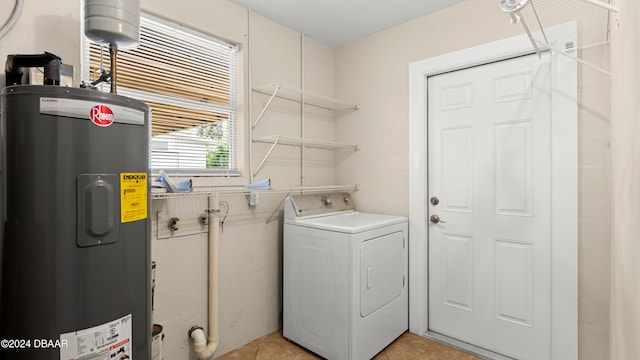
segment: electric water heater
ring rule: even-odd
[[[2,244],[2,277],[0,323],[0,358],[9,359],[67,359],[149,360],[151,351],[150,284],[149,159],[149,107],[141,102],[122,96],[85,89],[54,86],[15,85],[4,88],[1,93],[2,157],[0,197],[4,221]]]

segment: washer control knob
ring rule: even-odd
[[[332,204],[332,200],[328,197],[323,197],[322,200],[323,205],[326,206],[330,206]]]
[[[343,200],[345,204],[349,204],[351,200],[350,201],[350,197],[346,196],[345,196]]]

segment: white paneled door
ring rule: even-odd
[[[551,357],[551,70],[548,53],[541,58],[535,55],[520,57],[430,77],[428,81],[428,148],[429,300],[429,330],[503,355],[519,359],[545,360]]]

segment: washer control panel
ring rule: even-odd
[[[348,193],[326,193],[322,194],[291,195],[288,200],[296,217],[320,215],[330,214],[335,212],[352,211],[356,209],[353,201]],[[285,214],[285,216],[291,216],[294,214]]]

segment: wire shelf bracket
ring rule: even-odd
[[[267,102],[253,124],[251,129],[255,129],[276,97],[285,99],[301,103],[305,105],[310,105],[330,110],[341,110],[350,109],[355,110],[359,109],[359,105],[340,100],[304,90],[299,89],[276,82],[276,83],[269,84],[254,88],[253,91],[270,96]]]

